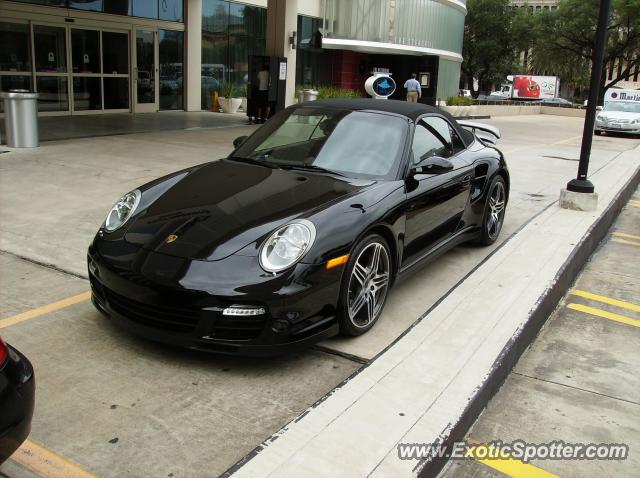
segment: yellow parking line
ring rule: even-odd
[[[470,457],[479,462],[511,477],[516,478],[557,478],[557,475],[553,474],[535,466],[510,457],[502,452],[502,458],[492,458],[484,459],[479,457],[484,456],[495,456],[496,450],[487,445],[480,445],[470,449],[467,453]]]
[[[87,300],[91,297],[91,292],[88,291],[35,309],[3,319],[0,319],[0,329],[44,315]]]
[[[640,240],[640,235],[633,234],[622,232],[617,231],[612,233],[613,236],[623,237],[633,239]]]
[[[611,241],[616,243],[630,245],[638,247],[640,247],[640,240],[639,242],[622,239],[613,238]]]
[[[638,305],[628,302],[613,298],[600,295],[581,290],[572,290],[569,294],[577,296],[604,303],[637,312],[640,312],[640,305]]]
[[[567,308],[603,318],[625,324],[640,328],[640,320],[634,319],[633,318],[610,312],[581,304],[575,304],[571,303],[567,305]]]
[[[16,462],[27,468],[42,478],[97,478],[97,475],[89,472],[78,465],[36,443],[28,438],[15,453],[11,456],[11,460]]]

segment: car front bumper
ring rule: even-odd
[[[307,347],[320,340],[338,334],[336,311],[340,287],[341,269],[329,270],[319,265],[297,264],[289,272],[275,276],[261,270],[256,257],[233,256],[216,262],[193,261],[141,250],[130,263],[122,263],[104,258],[92,245],[88,252],[89,275],[92,289],[92,300],[97,309],[119,326],[134,334],[155,341],[208,352],[254,356],[276,355]],[[232,305],[263,307],[266,313],[259,316],[224,316],[224,310]]]
[[[35,400],[35,379],[32,365],[27,358],[9,345],[9,359],[0,372],[0,465],[15,452],[28,436],[30,432]]]
[[[640,134],[640,124],[622,123],[596,123],[595,130],[598,131],[627,134]]]

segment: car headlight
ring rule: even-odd
[[[297,263],[305,254],[314,242],[316,233],[315,226],[308,220],[300,219],[287,224],[276,230],[263,245],[260,254],[260,263],[263,269],[270,272],[276,272],[281,271]]]
[[[136,209],[140,201],[141,193],[138,189],[126,194],[114,204],[106,218],[104,226],[105,230],[109,232],[113,232],[120,227],[129,219]]]

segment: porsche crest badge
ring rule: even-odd
[[[178,236],[174,234],[170,234],[165,240],[165,244],[169,244],[177,240],[178,238]]]

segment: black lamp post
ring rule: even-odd
[[[590,90],[585,119],[579,164],[577,178],[570,181],[567,185],[567,190],[582,193],[594,193],[594,186],[587,178],[589,162],[592,145],[595,120],[601,79],[606,38],[611,0],[600,0],[600,4],[598,22],[596,36],[596,43],[593,60]]]

